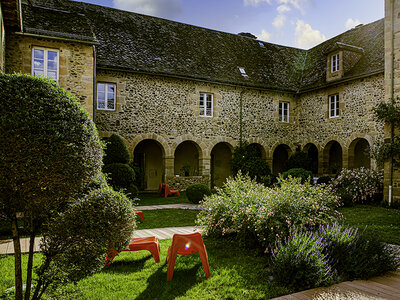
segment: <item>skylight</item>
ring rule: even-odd
[[[248,77],[248,75],[246,73],[245,69],[242,67],[238,67],[238,68],[240,72],[243,77]]]

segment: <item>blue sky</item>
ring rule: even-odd
[[[359,24],[366,24],[384,17],[384,0],[242,0],[86,0],[85,2],[136,12],[194,25],[231,33],[250,32],[261,40],[282,45],[308,49]]]

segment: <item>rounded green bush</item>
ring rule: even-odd
[[[203,199],[205,195],[209,196],[211,195],[211,191],[209,187],[208,186],[204,184],[197,183],[189,186],[188,187],[186,191],[186,194],[189,201],[195,204],[197,204]]]
[[[133,184],[131,184],[126,190],[126,195],[130,197],[130,198],[134,198],[138,195],[139,191],[139,190],[137,186]]]
[[[282,174],[283,179],[285,179],[289,177],[290,176],[294,178],[301,178],[302,183],[306,182],[309,180],[311,184],[312,182],[312,172],[301,168],[294,168],[287,171]]]
[[[329,176],[322,176],[318,178],[317,183],[318,184],[329,184],[332,180],[333,179]]]
[[[113,163],[115,164],[109,164],[104,166],[103,168],[103,172],[107,174],[108,174],[108,183],[116,189],[124,188],[125,189],[129,188],[133,183],[134,185],[135,177],[135,173],[133,169],[127,164],[117,163]]]
[[[285,164],[286,166],[286,170],[288,170],[296,168],[300,168],[311,171],[312,169],[312,160],[308,155],[308,154],[302,151],[298,151],[288,158]]]
[[[105,154],[103,160],[104,164],[108,164],[119,163],[127,164],[129,162],[130,158],[130,154],[128,149],[122,138],[115,134],[114,134],[109,137],[110,138],[106,138],[103,140],[107,143],[106,144],[104,151]]]

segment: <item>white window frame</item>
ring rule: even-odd
[[[279,118],[279,122],[288,123],[289,123],[289,102],[279,102],[278,114]]]
[[[339,109],[339,94],[334,94],[336,95],[330,95],[329,98],[328,104],[329,114],[329,118],[335,118],[339,117],[340,112]]]
[[[199,116],[202,117],[213,117],[213,94],[209,93],[205,93],[201,92],[199,95]],[[210,103],[210,105],[209,109],[207,109],[207,103]]]
[[[336,54],[331,56],[331,72],[333,73],[339,71],[339,53]]]
[[[96,89],[96,106],[97,110],[111,111],[115,111],[116,109],[116,85],[115,83],[101,82],[97,82]],[[99,85],[101,84],[105,86],[104,91],[104,99],[105,107],[99,107]],[[111,99],[108,99],[108,88],[109,86],[113,86],[114,87],[113,108],[108,108],[108,101]]]
[[[51,79],[56,81],[57,83],[59,80],[59,50],[55,49],[40,47],[32,47],[31,62],[31,75],[35,77],[35,70],[36,70],[34,65],[35,61],[35,50],[39,50],[44,51],[43,64],[43,77]],[[53,52],[57,53],[56,65],[56,78],[49,77],[48,74],[48,52]]]

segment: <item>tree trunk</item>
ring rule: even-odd
[[[32,279],[33,258],[34,251],[35,233],[35,226],[34,226],[32,217],[30,217],[29,228],[30,226],[30,238],[29,251],[29,255],[27,269],[27,277],[25,295],[25,300],[29,300],[30,298],[31,287]]]
[[[23,298],[22,272],[21,265],[21,251],[19,235],[17,220],[16,214],[15,216],[14,214],[12,221],[12,228],[13,242],[14,248],[15,270],[15,299],[18,300],[22,300]]]

